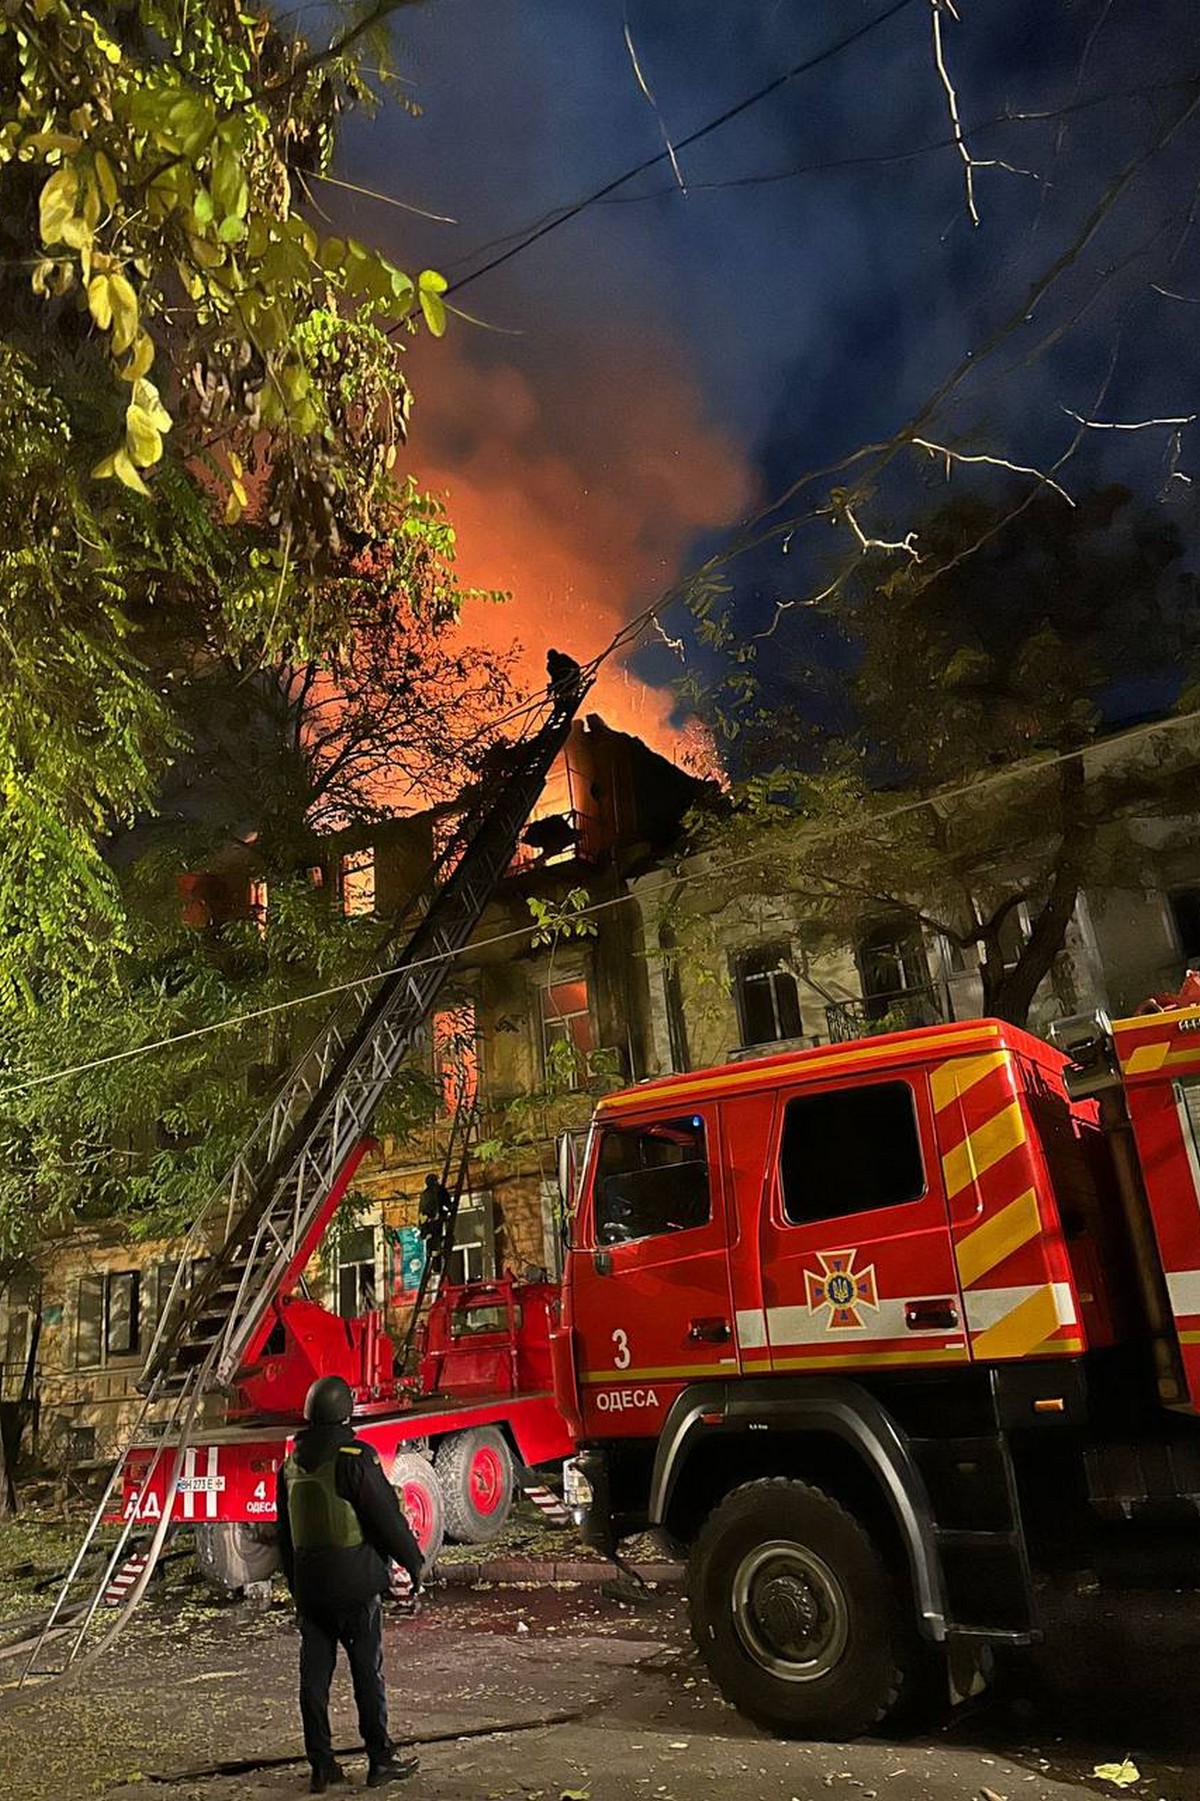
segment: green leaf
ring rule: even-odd
[[[161,459],[163,446],[160,432],[151,413],[134,402],[128,407],[126,413],[126,445],[131,459],[135,465],[141,468],[150,468]]]
[[[240,241],[246,236],[246,227],[243,219],[234,214],[229,214],[222,221],[218,229],[218,236],[221,242],[230,245]]]
[[[150,491],[138,473],[126,451],[122,449],[114,453],[112,461],[114,475],[128,488],[145,497],[150,497]]]
[[[447,320],[446,307],[439,293],[420,287],[419,294],[421,309],[429,330],[434,337],[440,338],[445,334]]]
[[[78,195],[78,176],[72,164],[66,164],[52,174],[43,187],[39,199],[39,229],[43,242],[49,246],[64,241],[64,230],[73,216]]]
[[[89,310],[96,325],[103,331],[107,331],[111,325],[113,316],[110,284],[108,276],[102,274],[94,277],[88,284],[87,293]]]
[[[126,277],[118,272],[108,277],[113,326],[113,351],[119,354],[129,349],[133,343],[138,331],[139,313],[137,294]]]
[[[198,224],[202,227],[210,223],[214,216],[214,204],[213,197],[205,187],[198,187],[192,205],[193,214]]]

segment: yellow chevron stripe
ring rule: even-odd
[[[753,1086],[768,1087],[796,1080],[821,1081],[834,1074],[857,1067],[902,1062],[911,1051],[905,1043],[867,1045],[825,1056],[810,1052],[793,1053],[795,1062],[779,1057],[770,1060],[770,1066],[756,1069],[731,1065],[713,1069],[687,1082],[666,1078],[599,1099],[596,1105],[597,1118],[619,1111],[669,1105],[694,1099],[716,1099],[728,1091]],[[938,1051],[951,1050],[960,1043],[965,1047],[997,1041],[999,1030],[985,1022],[978,1022],[959,1033],[947,1033],[938,1040]]]
[[[933,1105],[936,1112],[941,1112],[955,1100],[1008,1061],[1008,1053],[1002,1050],[971,1057],[963,1057],[946,1062],[932,1072],[930,1082]]]
[[[1052,1284],[1047,1284],[1016,1305],[1005,1317],[972,1338],[972,1352],[976,1360],[1026,1356],[1052,1336],[1059,1324]]]
[[[1041,1227],[1035,1192],[1032,1187],[955,1244],[955,1254],[961,1285],[966,1289],[1039,1234]]]
[[[1171,1045],[1169,1040],[1161,1040],[1156,1042],[1139,1046],[1133,1050],[1124,1064],[1127,1074],[1136,1074],[1160,1069],[1168,1061]]]
[[[892,1352],[865,1352],[832,1356],[814,1356],[772,1359],[773,1370],[812,1369],[828,1370],[849,1367],[907,1365],[918,1363],[964,1362],[968,1354],[962,1342],[938,1348],[908,1349]]]
[[[632,1368],[624,1370],[583,1371],[579,1379],[587,1385],[609,1384],[626,1388],[632,1383],[679,1378],[709,1378],[719,1373],[733,1374],[736,1370],[736,1358],[729,1357],[716,1364]]]
[[[979,1127],[943,1158],[943,1169],[947,1196],[951,1199],[984,1174],[1012,1150],[1025,1141],[1026,1135],[1019,1102],[1014,1100]]]

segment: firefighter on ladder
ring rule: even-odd
[[[278,1539],[283,1569],[297,1607],[300,1627],[300,1704],[306,1755],[312,1768],[311,1793],[319,1794],[346,1777],[334,1757],[328,1710],[329,1692],[339,1644],[346,1650],[361,1730],[369,1761],[367,1787],[377,1787],[413,1774],[419,1765],[416,1756],[401,1756],[389,1738],[382,1654],[381,1596],[388,1591],[388,1559],[406,1568],[417,1591],[423,1575],[423,1557],[373,1447],[356,1438],[349,1426],[354,1396],[341,1376],[326,1376],[312,1384],[305,1403],[306,1428],[297,1433],[293,1450],[279,1471],[277,1493]]]

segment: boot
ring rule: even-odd
[[[393,1749],[385,1762],[370,1765],[365,1786],[372,1788],[380,1787],[394,1781],[399,1781],[409,1777],[416,1773],[420,1766],[419,1759],[415,1754],[406,1754],[397,1749]]]
[[[345,1783],[347,1779],[345,1772],[335,1760],[323,1766],[314,1766],[310,1781],[310,1794],[323,1795],[331,1784]]]

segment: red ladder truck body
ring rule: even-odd
[[[579,1185],[554,1357],[560,1403],[581,1444],[566,1476],[567,1501],[598,1544],[651,1525],[690,1547],[691,1626],[715,1679],[739,1708],[779,1731],[846,1737],[880,1721],[948,1646],[961,1664],[987,1644],[1035,1637],[1037,1572],[1109,1552],[1113,1522],[1195,1525],[1200,1485],[1200,1006],[1120,1022],[1068,1021],[1056,1032],[1062,1051],[999,1022],[979,1019],[648,1081],[598,1104]]]

